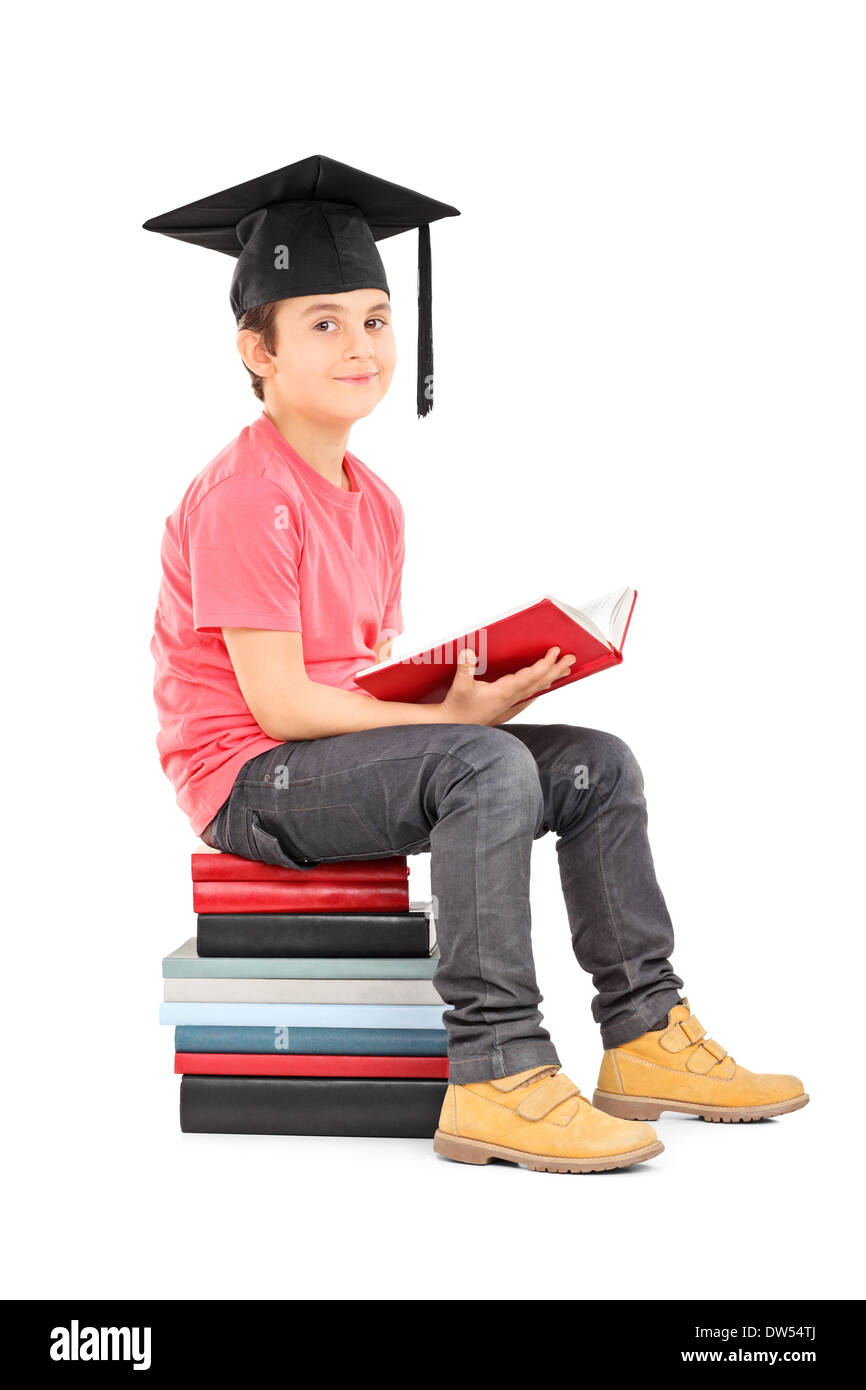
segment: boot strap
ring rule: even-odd
[[[725,1049],[712,1039],[706,1038],[686,1062],[686,1068],[691,1072],[702,1075],[707,1073],[728,1055]]]
[[[695,1015],[690,1015],[661,1034],[658,1044],[667,1051],[677,1053],[700,1043],[686,1063],[686,1067],[690,1072],[701,1075],[706,1074],[728,1055],[726,1049],[710,1038],[706,1038],[706,1031]]]
[[[706,1035],[706,1030],[697,1018],[693,1014],[689,1016],[662,1033],[659,1039],[659,1045],[666,1050],[674,1053],[679,1052],[701,1040]]]
[[[574,1085],[566,1075],[559,1073],[545,1081],[528,1095],[517,1108],[516,1113],[526,1120],[537,1121],[543,1119],[553,1110],[567,1100],[580,1095],[579,1088]]]

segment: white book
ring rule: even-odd
[[[352,979],[176,977],[164,979],[164,1002],[214,1003],[381,1004],[416,1005],[442,1005],[442,1001],[431,980],[383,979]]]

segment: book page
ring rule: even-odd
[[[579,609],[575,609],[559,600],[553,599],[555,603],[605,644],[612,646],[615,651],[620,651],[635,592],[631,587],[609,593],[588,603],[583,603]]]
[[[485,623],[466,628],[461,631],[453,633],[448,637],[437,642],[427,642],[425,646],[415,649],[415,653],[408,652],[404,655],[394,655],[386,661],[370,665],[355,673],[355,676],[364,675],[409,661],[414,654],[451,646],[468,635],[469,639],[494,623],[519,614],[546,599],[556,603],[549,595],[542,595],[528,603],[525,603],[489,618]],[[600,637],[601,641],[606,644],[606,638]],[[404,639],[406,634],[400,634]]]
[[[425,648],[416,649],[418,655],[426,651],[449,646],[495,623],[523,612],[545,600],[553,603],[600,642],[605,647],[619,649],[628,619],[635,591],[629,587],[599,598],[577,609],[548,594],[544,594],[530,602],[496,615],[484,624],[463,630],[437,643],[428,643]],[[355,677],[373,673],[411,660],[411,655],[393,655],[386,661],[370,665],[354,673]]]

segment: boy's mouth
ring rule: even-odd
[[[336,380],[356,384],[362,384],[373,380],[378,374],[378,372],[369,372],[362,374],[340,377],[335,378]]]

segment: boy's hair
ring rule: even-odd
[[[259,333],[265,350],[271,354],[275,353],[277,336],[276,327],[276,312],[280,301],[272,301],[246,310],[237,324],[237,331],[247,330]],[[251,380],[252,389],[259,400],[264,401],[264,380],[243,363]]]

